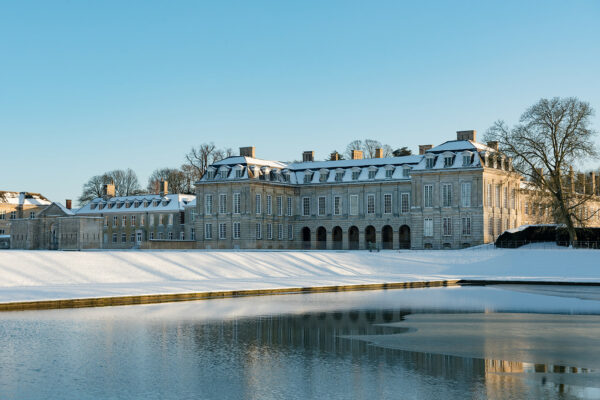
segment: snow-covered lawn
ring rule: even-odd
[[[0,250],[0,303],[10,302],[133,295],[202,292],[228,290],[264,289],[399,282],[452,280],[459,279],[600,282],[600,250],[547,249],[495,249],[485,246],[478,249],[439,251],[385,251],[370,253],[366,251],[94,251],[72,252]]]

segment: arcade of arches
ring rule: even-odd
[[[331,249],[336,250],[347,249],[351,250],[366,249],[411,249],[410,227],[407,225],[401,225],[395,233],[392,226],[386,225],[378,232],[374,226],[370,225],[361,232],[357,226],[351,226],[348,230],[344,231],[340,226],[336,226],[329,230],[323,226],[318,227],[313,233],[309,227],[303,227],[301,231],[303,249]]]

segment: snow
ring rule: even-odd
[[[385,251],[370,253],[366,251],[179,251],[90,251],[75,252],[0,250],[0,303],[22,301],[157,294],[204,292],[230,290],[266,289],[403,282],[469,279],[474,280],[554,281],[575,282],[600,282],[597,250],[557,248],[553,249],[495,249],[489,245],[474,249],[447,251]]]
[[[488,151],[495,152],[495,150],[483,144],[476,142],[468,140],[452,140],[446,142],[431,149],[426,152],[434,152],[434,153],[446,151],[472,150],[479,151]]]

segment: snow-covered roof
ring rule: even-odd
[[[50,205],[51,203],[46,197],[38,193],[22,192],[4,191],[0,191],[0,203],[10,204],[17,205],[34,205],[38,206],[45,205]]]
[[[320,168],[333,169],[338,168],[361,167],[393,165],[412,164],[416,164],[424,157],[420,155],[410,155],[410,156],[379,158],[373,158],[353,160],[322,161],[294,163],[288,165],[287,168],[291,170],[322,169]]]
[[[107,200],[101,198],[97,198],[74,212],[78,215],[98,214],[121,213],[154,212],[183,211],[185,206],[195,201],[195,195],[179,194],[170,194],[163,196],[156,194],[149,194],[145,195],[112,197]]]
[[[212,166],[217,167],[225,165],[229,166],[233,166],[239,164],[245,166],[256,165],[261,167],[266,166],[273,168],[286,168],[286,164],[276,161],[266,160],[249,157],[241,156],[232,156],[219,161],[212,164]]]
[[[464,150],[477,151],[487,151],[494,152],[496,151],[492,148],[480,143],[468,140],[452,140],[443,143],[431,149],[427,150],[427,153],[440,153],[446,151],[460,151]]]

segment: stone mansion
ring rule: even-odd
[[[428,145],[419,146],[419,155],[383,158],[381,149],[376,150],[376,158],[364,159],[361,151],[354,151],[352,159],[340,160],[338,154],[332,154],[330,161],[314,161],[314,152],[303,152],[303,162],[287,164],[256,158],[254,147],[240,148],[240,155],[227,158],[211,165],[196,186],[196,207],[194,227],[197,248],[328,249],[365,249],[369,248],[396,249],[455,249],[492,242],[503,231],[526,223],[539,222],[539,217],[528,212],[529,205],[522,190],[522,177],[514,172],[510,160],[499,153],[497,143],[483,144],[476,142],[476,131],[459,131],[456,139],[435,147]]]

